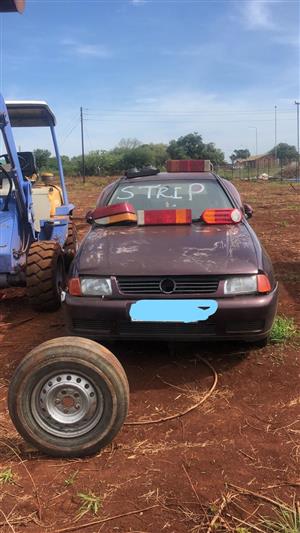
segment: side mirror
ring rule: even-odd
[[[92,212],[91,210],[87,212],[85,218],[86,222],[91,225],[92,224],[94,219],[93,218],[93,210]]]
[[[245,215],[247,219],[251,218],[253,215],[253,211],[252,207],[248,204],[244,204],[243,206],[244,208]]]

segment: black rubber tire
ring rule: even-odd
[[[65,270],[63,253],[59,244],[54,241],[37,241],[32,244],[29,250],[27,258],[26,275],[27,294],[32,308],[38,311],[56,311],[61,305],[61,291],[64,287],[65,283]]]
[[[65,264],[67,272],[69,268],[71,263],[75,256],[78,248],[78,236],[76,226],[75,224],[71,219],[68,224],[68,233],[64,248],[65,256]]]
[[[61,337],[44,343],[32,350],[21,362],[15,371],[10,383],[8,395],[8,406],[11,419],[17,430],[27,441],[46,454],[59,457],[76,457],[89,455],[97,452],[112,441],[121,428],[127,415],[129,402],[129,388],[125,371],[117,359],[109,350],[93,341],[78,337]],[[47,382],[52,371],[54,375],[58,372],[76,372],[84,375],[101,390],[103,398],[101,407],[103,407],[102,414],[95,427],[82,435],[66,438],[59,437],[47,432],[37,421],[32,412],[31,402],[34,389],[44,378]]]

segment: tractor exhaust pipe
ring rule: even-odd
[[[0,0],[0,12],[17,12],[22,13],[25,7],[25,0]]]

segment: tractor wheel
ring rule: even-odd
[[[38,311],[53,311],[58,309],[61,304],[61,292],[65,284],[65,271],[63,253],[59,244],[53,241],[36,241],[31,246],[27,258],[26,277],[27,291],[31,306]]]
[[[68,233],[66,242],[64,247],[65,255],[65,261],[66,269],[68,272],[68,270],[73,259],[74,258],[78,248],[78,238],[76,226],[73,221],[70,221],[68,225]]]
[[[18,432],[35,447],[49,455],[64,457],[84,456],[94,453],[111,442],[121,428],[127,415],[129,400],[129,390],[127,378],[123,368],[117,359],[109,350],[93,341],[78,337],[61,337],[44,343],[31,351],[21,362],[15,371],[9,387],[8,403],[10,416]]]

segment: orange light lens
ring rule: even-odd
[[[240,222],[242,218],[242,215],[239,209],[235,208],[236,209],[206,209],[202,214],[202,219],[208,224],[235,224]]]
[[[271,291],[271,285],[269,280],[267,276],[263,274],[259,274],[257,277],[257,289],[259,293],[267,293]]]
[[[80,296],[82,295],[81,290],[80,279],[78,278],[71,278],[68,282],[68,290],[70,295],[75,296]]]

